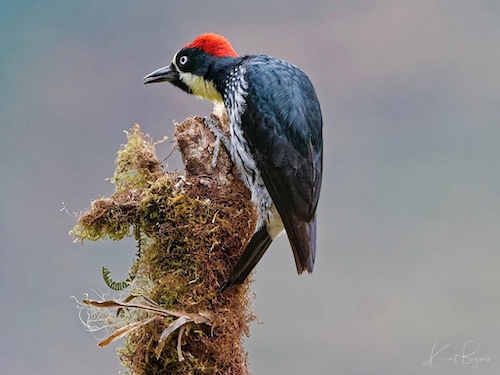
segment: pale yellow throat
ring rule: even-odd
[[[223,101],[221,94],[217,90],[213,82],[205,80],[202,76],[195,75],[191,73],[181,72],[179,75],[181,80],[190,88],[194,96],[196,96],[200,98],[209,100],[215,103],[222,103]]]

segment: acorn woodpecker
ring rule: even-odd
[[[176,53],[171,64],[152,72],[144,78],[144,83],[169,82],[192,95],[224,105],[228,113],[230,138],[225,140],[225,144],[244,182],[251,192],[252,200],[258,211],[258,222],[253,236],[227,279],[218,290],[223,290],[233,285],[242,283],[253,269],[273,240],[285,230],[292,248],[298,273],[305,271],[312,272],[316,250],[316,210],[319,198],[322,175],[322,118],[320,106],[313,86],[308,77],[297,67],[282,60],[264,55],[253,55],[238,56],[227,39],[217,34],[207,33],[199,36]],[[213,129],[210,118],[205,118],[205,122]],[[218,136],[225,135],[220,130]]]

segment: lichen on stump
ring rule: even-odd
[[[215,139],[200,117],[190,117],[180,124],[176,124],[175,137],[185,165],[185,173],[165,171],[155,153],[155,145],[137,124],[127,133],[128,141],[118,153],[114,178],[115,191],[111,197],[94,200],[89,210],[80,216],[72,234],[76,240],[120,239],[135,236],[140,250],[130,272],[132,282],[121,300],[95,301],[82,301],[91,309],[117,309],[113,314],[107,314],[106,323],[112,334],[100,343],[101,346],[124,336],[125,343],[118,351],[121,361],[130,374],[248,374],[247,356],[242,344],[243,335],[248,335],[248,325],[254,318],[250,310],[249,281],[222,293],[216,291],[226,277],[252,235],[256,221],[255,209],[250,201],[250,193],[239,179],[225,149],[220,148],[216,169],[211,170]]]

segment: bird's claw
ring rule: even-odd
[[[203,121],[214,135],[216,139],[214,146],[214,148],[211,165],[213,171],[215,170],[217,163],[217,158],[219,156],[221,141],[229,154],[231,147],[231,143],[228,136],[223,132],[219,125],[219,123],[209,116],[204,116]]]

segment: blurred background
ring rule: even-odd
[[[142,76],[170,62],[175,52],[201,33],[211,31],[228,37],[239,54],[263,53],[289,60],[302,68],[315,84],[324,115],[325,168],[318,218],[319,245],[314,275],[297,276],[286,236],[276,241],[256,269],[254,310],[258,317],[246,342],[251,369],[255,375],[336,374],[497,374],[500,357],[500,28],[500,2],[490,0],[352,1],[342,0],[304,1],[69,1],[25,1],[3,0],[0,4],[0,373],[5,374],[115,374],[122,371],[114,347],[98,349],[96,340],[80,323],[75,301],[94,291],[107,291],[101,276],[101,265],[109,267],[115,279],[125,278],[135,251],[133,241],[74,244],[68,232],[76,222],[72,214],[86,209],[94,198],[111,194],[113,187],[106,179],[113,175],[116,152],[125,139],[124,131],[136,122],[156,140],[173,135],[173,120],[181,121],[190,114],[208,115],[212,104],[195,99],[167,84],[143,86]],[[170,169],[182,167],[177,151],[164,162]],[[168,141],[158,146],[159,157],[166,158],[173,147]]]

